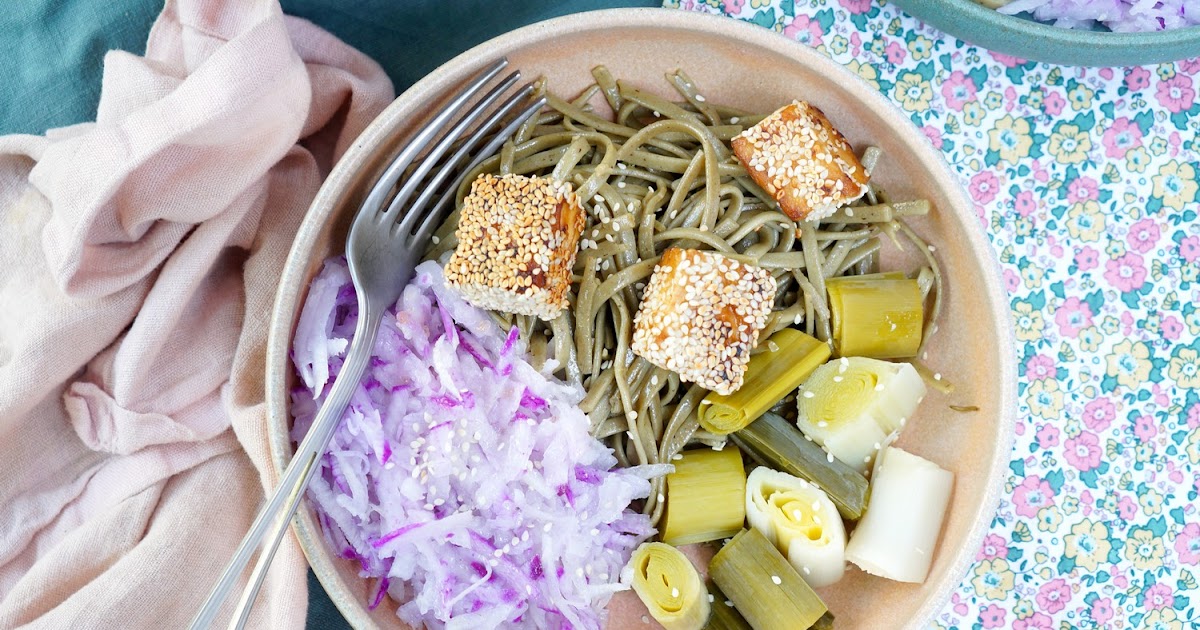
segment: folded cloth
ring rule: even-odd
[[[309,22],[284,16],[276,0],[168,0],[149,37],[145,57],[114,51],[105,56],[102,94],[95,122],[54,130],[43,136],[0,137],[0,627],[181,627],[191,619],[253,519],[266,488],[277,482],[268,460],[263,388],[267,316],[292,236],[332,163],[393,97],[393,86],[377,64]],[[250,624],[256,627],[302,627],[306,611],[305,561],[290,536],[275,559]]]

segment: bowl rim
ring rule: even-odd
[[[1120,66],[1142,65],[1169,61],[1175,54],[1162,54],[1160,50],[1195,44],[1198,49],[1192,54],[1200,54],[1200,25],[1157,31],[1129,32],[1096,31],[1057,27],[1041,21],[1005,14],[971,0],[891,0],[897,8],[951,36],[983,46],[993,51],[1024,59],[1039,61],[1048,57],[1038,52],[1027,56],[1017,51],[1026,40],[1041,41],[1060,51],[1074,51],[1084,54],[1097,51],[1134,53],[1133,62],[1113,64],[1103,63],[1077,65]],[[944,25],[957,25],[961,21],[969,21],[990,29],[980,36],[973,32],[965,37],[965,31],[957,27],[944,28]],[[981,42],[999,42],[1012,42],[1013,46],[996,47]]]
[[[900,109],[861,77],[813,49],[767,29],[726,17],[658,8],[621,8],[577,13],[534,23],[492,38],[454,57],[408,88],[371,122],[336,164],[315,197],[295,237],[281,275],[270,318],[265,368],[266,374],[267,431],[272,469],[268,476],[278,479],[294,452],[290,439],[286,378],[290,370],[290,347],[294,329],[293,316],[305,292],[304,276],[311,250],[337,204],[347,193],[347,183],[385,149],[386,140],[407,122],[397,120],[396,112],[439,96],[459,80],[454,75],[469,73],[512,47],[527,45],[547,37],[609,29],[648,28],[675,30],[738,40],[749,45],[777,50],[821,73],[837,77],[840,83],[900,133],[921,136],[920,131]],[[1006,294],[1003,289],[999,262],[982,229],[967,229],[963,235],[983,272],[975,289],[995,321],[1001,374],[996,375],[1000,407],[993,461],[986,478],[991,481],[970,520],[971,527],[961,548],[940,551],[951,554],[950,567],[931,597],[926,600],[904,627],[914,629],[926,626],[940,612],[972,563],[999,505],[1005,472],[1009,466],[1017,414],[1015,339]],[[302,509],[293,520],[293,530],[313,571],[343,616],[356,628],[376,627],[364,606],[342,581],[319,526],[309,510]],[[979,225],[965,190],[940,151],[933,148],[922,136],[915,157],[952,200],[950,211],[961,215],[967,225]]]

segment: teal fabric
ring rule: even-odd
[[[103,53],[113,48],[143,54],[148,30],[163,5],[161,0],[18,0],[5,3],[0,15],[0,39],[5,49],[0,57],[0,135],[12,133],[43,133],[46,129],[93,120],[99,97]],[[543,0],[537,1],[451,0],[281,0],[285,12],[315,22],[377,60],[388,73],[399,92],[446,60],[488,38],[527,24],[570,13],[623,6],[660,6],[656,0]]]
[[[161,8],[161,0],[19,0],[7,2],[0,14],[0,39],[5,49],[0,58],[0,135],[14,133],[42,133],[47,129],[92,120],[98,104],[103,53],[113,48],[143,54],[149,28]],[[576,12],[626,6],[660,6],[658,0],[543,0],[539,2],[472,0],[282,0],[284,12],[313,21],[379,61],[400,92],[443,62],[479,43],[504,32],[545,19]],[[349,628],[310,571],[308,627],[321,630]]]

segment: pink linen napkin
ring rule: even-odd
[[[307,21],[283,16],[276,0],[168,0],[149,37],[145,57],[114,51],[106,56],[97,122],[49,131],[45,136],[0,137],[0,626],[166,628],[186,626],[251,522],[267,488],[276,482],[268,461],[263,390],[266,326],[275,286],[295,230],[332,163],[394,96],[391,83],[377,64]],[[250,623],[256,627],[303,627],[306,611],[305,560],[290,536],[278,553]]]

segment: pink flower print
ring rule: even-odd
[[[1200,57],[1194,57],[1196,58],[1187,59],[1179,62],[1179,70],[1182,72],[1193,75],[1200,73]]]
[[[1049,449],[1059,444],[1060,430],[1050,423],[1039,425],[1036,435],[1036,439],[1039,446],[1044,449]]]
[[[1074,261],[1079,271],[1083,272],[1090,271],[1097,268],[1099,264],[1099,252],[1090,246],[1085,246],[1077,251]]]
[[[1133,252],[1129,252],[1115,259],[1108,260],[1105,265],[1106,269],[1104,277],[1110,284],[1119,290],[1126,293],[1139,290],[1144,286],[1147,273],[1142,257],[1138,254]]]
[[[1027,60],[995,52],[991,52],[992,57],[997,61],[1008,68],[1012,68],[1024,64]]]
[[[1144,598],[1145,606],[1151,610],[1159,610],[1172,607],[1175,600],[1171,587],[1163,582],[1160,582],[1147,589],[1144,594]]]
[[[953,609],[955,613],[961,616],[965,616],[968,612],[969,609],[965,603],[961,601],[960,595],[956,592],[952,597]]]
[[[1053,378],[1056,372],[1054,360],[1050,356],[1039,354],[1031,356],[1026,365],[1026,378],[1034,380],[1041,380]]]
[[[1055,314],[1055,321],[1062,335],[1071,338],[1077,338],[1080,331],[1084,328],[1090,327],[1093,322],[1091,308],[1087,302],[1081,301],[1077,296],[1071,296],[1060,305]]]
[[[1013,501],[1017,514],[1031,518],[1035,517],[1040,509],[1054,504],[1054,492],[1049,483],[1036,475],[1032,475],[1026,478],[1021,485],[1015,488]]]
[[[1149,86],[1151,73],[1146,67],[1135,67],[1126,72],[1125,83],[1126,87],[1131,91],[1137,91],[1142,90]]]
[[[998,605],[992,604],[982,609],[980,615],[980,620],[983,628],[988,629],[1001,628],[1005,626],[1006,611]]]
[[[1084,424],[1091,430],[1097,432],[1102,432],[1108,428],[1116,417],[1116,408],[1109,398],[1099,398],[1090,402],[1084,407],[1083,416]]]
[[[1200,256],[1200,236],[1193,235],[1185,238],[1179,243],[1179,254],[1184,260],[1190,263],[1195,262]]]
[[[1104,627],[1106,623],[1112,619],[1114,615],[1111,598],[1104,598],[1094,600],[1091,605],[1089,612],[1091,619],[1101,627]]]
[[[985,538],[976,560],[1007,558],[1008,554],[1008,547],[1004,538],[996,534],[988,534]]]
[[[1174,548],[1178,555],[1179,561],[1184,564],[1193,565],[1200,564],[1200,524],[1194,523],[1189,523],[1177,536],[1174,544]]]
[[[1110,574],[1114,576],[1113,583],[1118,588],[1123,589],[1128,587],[1128,580],[1126,576],[1119,573],[1122,569],[1116,565],[1113,565],[1110,570]]]
[[[1113,78],[1114,74],[1112,68],[1101,68],[1099,72],[1100,76],[1107,81],[1109,81]]]
[[[888,62],[894,65],[898,65],[904,62],[907,55],[906,48],[896,41],[892,41],[885,49],[885,55]]]
[[[1140,127],[1128,118],[1123,117],[1115,120],[1110,128],[1105,131],[1102,137],[1102,143],[1107,157],[1123,159],[1129,151],[1142,145],[1143,136]]]
[[[728,13],[737,14],[741,12],[744,6],[746,0],[725,0],[725,9]]]
[[[1042,609],[1051,614],[1056,613],[1064,609],[1072,597],[1072,593],[1070,588],[1063,579],[1059,578],[1047,583],[1040,588],[1035,599]]]
[[[820,24],[806,15],[803,15],[795,17],[789,25],[784,28],[783,34],[801,43],[814,47],[821,45],[823,42]]]
[[[1103,453],[1096,434],[1088,432],[1081,432],[1078,436],[1068,439],[1064,446],[1064,456],[1068,462],[1082,472],[1088,472],[1099,467]]]
[[[1122,496],[1118,502],[1117,511],[1119,518],[1124,521],[1131,521],[1136,515],[1138,510],[1137,503],[1127,496]]]
[[[1156,246],[1161,233],[1157,222],[1149,218],[1145,218],[1135,223],[1131,226],[1127,237],[1127,241],[1131,249],[1143,254],[1151,250]]]
[[[1120,316],[1121,328],[1122,334],[1128,336],[1132,335],[1135,323],[1133,316],[1129,311],[1123,311]]]
[[[841,5],[845,8],[852,14],[862,14],[867,12],[870,8],[872,0],[840,0]]]
[[[1051,116],[1059,116],[1066,104],[1066,100],[1058,91],[1049,91],[1044,98],[1044,108],[1046,113]]]
[[[1071,182],[1068,187],[1069,195],[1067,200],[1071,203],[1094,201],[1098,199],[1098,184],[1094,179],[1085,176],[1081,176]]]
[[[1041,612],[1035,612],[1031,616],[1024,619],[1017,619],[1013,625],[1013,630],[1054,630],[1052,618]]]
[[[942,84],[941,92],[947,104],[950,108],[961,112],[966,103],[975,100],[977,92],[974,82],[960,70],[955,70]]]
[[[1023,217],[1028,217],[1036,210],[1037,204],[1032,191],[1022,191],[1016,196],[1014,204],[1019,215]]]
[[[1179,113],[1190,109],[1195,101],[1196,94],[1191,76],[1181,73],[1177,73],[1172,77],[1159,83],[1156,92],[1156,99],[1172,113]]]
[[[1189,409],[1186,417],[1187,419],[1187,424],[1188,428],[1193,430],[1200,427],[1200,403],[1195,403]]]
[[[1006,268],[1003,273],[1004,280],[1007,291],[1011,293],[1015,292],[1021,285],[1021,279],[1016,272],[1010,269]]]
[[[983,171],[973,176],[969,188],[971,194],[977,203],[985,205],[993,201],[998,193],[1000,184],[998,179],[994,173],[990,171]]]
[[[943,139],[940,131],[932,126],[926,125],[921,128],[922,133],[928,138],[933,146],[939,150],[943,148]]]
[[[1152,416],[1146,415],[1139,415],[1134,422],[1134,433],[1137,438],[1143,442],[1149,442],[1158,434],[1158,428]]]
[[[1168,315],[1163,318],[1160,326],[1164,338],[1170,341],[1178,341],[1183,330],[1183,324],[1175,315]]]

